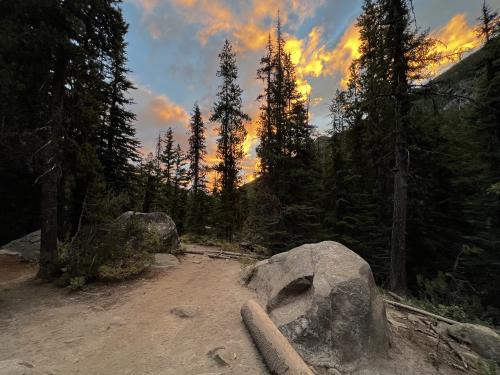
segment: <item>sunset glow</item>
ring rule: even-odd
[[[329,123],[327,104],[336,88],[346,88],[351,62],[360,57],[360,41],[355,19],[361,8],[347,16],[339,13],[336,1],[316,0],[255,0],[240,2],[225,0],[131,0],[126,8],[134,11],[139,20],[140,30],[132,28],[132,35],[142,35],[146,45],[151,44],[150,58],[136,57],[134,50],[131,57],[148,64],[147,68],[137,67],[133,71],[156,72],[156,75],[133,76],[139,88],[135,94],[138,134],[143,142],[143,150],[152,150],[158,132],[173,126],[175,137],[185,151],[187,147],[187,128],[192,106],[195,101],[199,103],[207,128],[208,155],[207,164],[212,165],[216,163],[215,155],[216,125],[208,121],[218,81],[215,74],[217,67],[217,55],[224,39],[230,39],[237,54],[240,83],[244,91],[244,107],[253,120],[246,124],[248,135],[243,146],[246,157],[241,163],[244,182],[253,179],[258,163],[255,151],[258,141],[257,133],[259,113],[256,99],[262,89],[261,83],[256,80],[256,72],[270,34],[274,35],[278,8],[286,43],[285,47],[296,67],[296,81],[299,92],[310,101],[310,117],[320,132],[325,132]],[[458,6],[453,2],[456,13],[450,17],[441,16],[427,25],[425,17],[417,17],[421,28],[431,27],[431,37],[441,41],[436,46],[437,52],[448,55],[448,59],[428,66],[430,75],[436,75],[458,60],[463,52],[473,50],[479,46],[474,30],[474,24],[479,8],[475,5]],[[444,0],[437,8],[448,9],[452,0]],[[330,18],[320,18],[324,14],[329,14]],[[208,179],[213,182],[213,171]],[[417,7],[416,12],[426,9]]]

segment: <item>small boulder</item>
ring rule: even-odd
[[[214,348],[207,353],[207,356],[212,359],[217,363],[217,365],[224,367],[226,366],[230,366],[230,360],[228,351],[222,346]]]
[[[272,320],[307,362],[311,365],[323,368],[335,368],[345,371],[355,370],[365,359],[387,355],[389,343],[385,307],[377,291],[371,270],[367,262],[343,245],[329,240],[315,244],[306,244],[257,263],[248,286],[257,292]]]
[[[199,315],[199,308],[196,306],[187,305],[183,306],[179,306],[175,307],[170,310],[170,313],[177,316],[181,318],[191,318],[195,317]]]
[[[463,324],[453,324],[447,328],[448,335],[459,341],[463,342],[470,345],[471,349],[486,359],[492,360],[500,364],[500,335],[493,330],[487,327],[479,325],[465,323]]]
[[[0,249],[0,254],[15,255],[19,256],[25,259],[32,261],[38,261],[39,257],[40,243],[41,235],[41,231],[37,230],[22,237],[12,241],[4,245]]]
[[[160,245],[156,252],[167,253],[175,253],[179,248],[180,243],[175,223],[168,215],[162,212],[144,213],[128,211],[118,217],[118,222],[127,222],[128,220],[137,219],[144,223],[148,231],[152,235],[158,235],[160,244]]]

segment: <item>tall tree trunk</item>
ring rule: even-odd
[[[406,295],[407,284],[406,261],[406,231],[408,190],[407,186],[408,170],[408,153],[407,146],[408,116],[410,108],[407,77],[408,68],[405,54],[403,37],[405,30],[403,8],[403,0],[391,0],[390,19],[393,64],[392,69],[392,78],[395,112],[395,122],[394,126],[395,140],[395,154],[393,214],[391,245],[391,256],[390,289],[395,292]]]
[[[43,164],[45,169],[42,173],[41,180],[41,236],[39,269],[38,276],[43,279],[50,280],[56,277],[59,273],[58,264],[58,187],[60,175],[60,167],[58,161],[58,144],[61,134],[63,123],[63,108],[65,75],[67,62],[65,57],[60,55],[56,61],[53,78],[52,93],[50,108],[48,138],[48,145],[44,148],[43,157]]]

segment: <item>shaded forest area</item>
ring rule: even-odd
[[[182,150],[169,130],[159,137],[155,153],[142,158],[132,123],[136,117],[129,110],[132,85],[128,77],[125,36],[127,29],[118,1],[96,0],[63,2],[51,0],[0,1],[0,163],[1,187],[0,244],[42,228],[40,275],[49,280],[60,276],[62,267],[72,277],[96,278],[99,266],[130,254],[117,251],[106,236],[97,245],[90,245],[94,229],[113,225],[113,221],[122,211],[164,211],[172,217],[181,233],[257,244],[276,254],[298,245],[328,239],[338,240],[368,260],[380,285],[400,293],[412,295],[456,319],[484,321],[500,325],[500,47],[498,14],[484,4],[477,31],[485,46],[431,81],[432,67],[444,59],[455,58],[434,53],[437,42],[415,27],[409,0],[366,0],[358,24],[361,31],[361,57],[353,62],[347,89],[335,93],[330,106],[332,125],[330,135],[317,137],[309,118],[309,102],[297,90],[295,69],[285,45],[279,18],[256,72],[263,85],[259,122],[259,173],[253,182],[242,185],[240,170],[248,117],[243,106],[236,57],[230,42],[223,44],[217,73],[220,83],[209,119],[218,129],[217,165],[206,163],[205,125],[198,105],[193,106],[188,150]],[[216,180],[208,182],[208,172],[215,171]]]

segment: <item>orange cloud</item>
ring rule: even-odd
[[[160,123],[177,123],[186,124],[186,126],[189,121],[189,116],[187,112],[180,106],[172,102],[169,98],[164,95],[159,95],[152,98],[149,104],[149,109],[153,117]]]
[[[473,26],[468,25],[465,13],[454,15],[446,25],[435,31],[430,35],[435,39],[439,41],[436,45],[434,51],[447,57],[438,62],[429,66],[429,72],[434,75],[440,73],[452,64],[462,58],[463,53],[471,51],[480,46],[480,41],[476,34]]]
[[[333,49],[328,49],[326,44],[322,42],[323,29],[319,27],[314,27],[305,39],[299,39],[290,34],[287,39],[286,46],[291,55],[292,61],[296,66],[298,87],[300,92],[305,96],[311,92],[311,86],[306,77],[335,76],[340,77],[340,86],[345,88],[349,78],[349,69],[352,61],[361,56],[360,49],[361,45],[359,29],[353,22],[343,34],[340,40]],[[436,63],[430,64],[428,68],[431,75],[437,74],[461,58],[463,53],[476,48],[481,44],[474,31],[474,27],[467,25],[466,14],[457,14],[444,26],[432,33],[432,37],[440,41],[433,52],[438,52],[448,57]]]
[[[298,87],[300,92],[305,96],[311,92],[311,86],[308,82],[306,77],[334,76],[337,75],[341,77],[341,84],[344,88],[349,75],[349,68],[353,60],[360,57],[360,49],[359,31],[354,22],[345,32],[336,46],[332,49],[328,49],[327,44],[322,42],[323,30],[321,27],[314,27],[309,33],[307,38],[299,39],[293,36],[288,35],[285,47],[290,52],[292,61],[296,66]]]
[[[274,26],[269,24],[270,17],[275,19],[277,10],[281,9],[280,17],[282,24],[286,24],[293,29],[297,27],[308,17],[312,17],[318,7],[324,4],[325,0],[254,0],[242,3],[235,6],[234,2],[227,0],[171,0],[171,4],[181,13],[182,17],[190,23],[202,25],[197,35],[201,44],[205,45],[212,36],[220,32],[224,32],[230,35],[235,44],[235,48],[241,50],[257,50],[265,46],[268,34]],[[134,0],[149,14],[158,7],[158,0]],[[158,40],[162,35],[162,27],[154,22],[150,22],[146,19],[147,26],[152,37]],[[290,24],[290,14],[293,14],[294,25]]]

